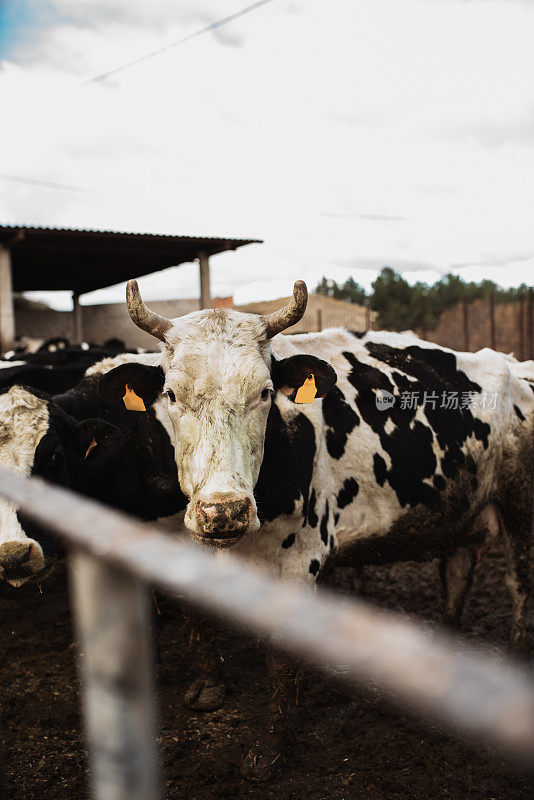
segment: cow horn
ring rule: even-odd
[[[165,341],[165,334],[172,325],[172,322],[167,318],[149,310],[142,300],[139,289],[138,284],[136,280],[131,280],[127,282],[126,295],[126,299],[129,313],[132,320],[138,327],[162,341]]]
[[[294,283],[293,297],[289,304],[281,309],[268,315],[260,317],[265,324],[267,337],[269,339],[300,321],[305,312],[308,298],[308,293],[306,285],[304,281],[300,280]]]

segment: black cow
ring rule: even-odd
[[[80,345],[70,345],[66,339],[57,338],[44,343],[36,352],[25,355],[23,360],[8,359],[0,361],[0,391],[14,385],[20,385],[53,395],[62,393],[75,386],[82,380],[87,370],[93,365],[103,360],[117,357],[119,353],[125,352],[129,354],[135,352],[126,350],[121,340],[109,340],[110,344],[102,347],[84,343]]]
[[[108,372],[87,377],[77,388],[53,397],[17,385],[0,393],[0,466],[22,474],[40,476],[145,519],[154,519],[175,514],[185,508],[186,501],[179,488],[172,446],[167,432],[157,417],[157,402],[152,386],[161,384],[161,369],[146,366],[140,379],[137,365],[125,363]],[[16,587],[40,575],[58,555],[58,547],[52,537],[21,515],[12,504],[0,498],[0,576]],[[128,412],[123,402],[127,384],[145,402],[146,413]],[[157,380],[147,381],[155,372]]]

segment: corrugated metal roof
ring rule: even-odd
[[[144,233],[89,229],[24,226],[25,225],[0,225],[0,242],[10,247],[13,273],[13,287],[15,291],[68,289],[80,294],[194,260],[202,250],[210,255],[254,243],[262,243],[260,239]]]
[[[161,237],[169,239],[198,240],[229,241],[239,242],[244,244],[255,243],[263,243],[263,239],[251,239],[245,238],[207,235],[195,236],[189,235],[165,233],[141,232],[136,232],[107,229],[81,228],[68,228],[53,226],[32,226],[21,224],[4,224],[0,223],[0,238],[1,240],[3,231],[15,232],[20,230],[31,232],[56,232],[90,234],[96,234],[120,236],[147,237]]]

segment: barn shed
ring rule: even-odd
[[[261,240],[218,237],[203,237],[110,231],[0,225],[0,352],[12,349],[15,337],[15,321],[13,293],[34,290],[69,290],[73,297],[73,326],[76,340],[81,341],[83,335],[80,296],[86,293],[187,262],[198,261],[200,276],[200,308],[210,307],[210,256],[253,243],[261,243]]]

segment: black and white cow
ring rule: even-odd
[[[22,336],[16,339],[14,349],[4,353],[1,357],[6,360],[14,360],[23,359],[29,363],[54,363],[53,357],[63,352],[68,356],[69,352],[74,354],[78,351],[89,351],[97,349],[105,349],[108,355],[130,352],[142,352],[139,348],[128,349],[123,340],[114,337],[107,340],[102,346],[89,342],[83,342],[79,344],[71,344],[67,338],[61,336],[50,338],[46,340]],[[52,361],[43,360],[47,354],[51,357]]]
[[[17,336],[12,350],[4,352],[1,357],[7,360],[16,360],[25,358],[30,354],[35,353],[45,345],[45,340],[41,338],[30,337],[26,336]]]
[[[0,466],[23,475],[38,475],[146,519],[153,519],[176,514],[187,505],[178,484],[165,401],[156,399],[162,376],[160,368],[147,365],[139,372],[139,364],[128,362],[130,355],[107,360],[91,369],[87,378],[75,389],[53,397],[17,385],[0,392]],[[59,553],[57,542],[38,526],[21,515],[13,504],[0,497],[0,578],[15,587],[44,575]],[[131,386],[138,397],[143,399],[147,413],[128,412],[122,403],[126,385]]]
[[[2,359],[7,360],[15,360],[24,359],[26,362],[31,363],[31,359],[38,354],[48,353],[52,355],[60,351],[69,349],[71,346],[69,340],[64,337],[55,337],[45,340],[41,338],[37,338],[24,336],[20,336],[16,338],[13,349],[2,354]],[[89,349],[88,343],[84,349]],[[41,363],[38,358],[36,363]]]
[[[489,535],[503,534],[507,559],[507,584],[513,600],[512,644],[519,648],[524,642],[529,559],[534,502],[534,391],[509,357],[495,352],[459,353],[403,335],[383,333],[353,334],[340,328],[296,337],[276,335],[302,318],[308,297],[304,282],[295,283],[293,300],[285,309],[265,317],[223,309],[199,311],[171,321],[152,312],[143,304],[135,280],[127,288],[128,309],[134,322],[163,342],[162,366],[180,485],[188,500],[185,523],[196,540],[235,552],[278,575],[300,581],[315,581],[329,555],[351,551],[353,559],[388,561],[442,557],[444,580],[449,583],[448,617],[458,616],[480,546]],[[271,658],[275,686],[269,737],[248,755],[247,771],[263,776],[280,747],[279,712],[288,696],[285,671]],[[297,405],[296,392],[310,375],[314,375],[318,400]]]

